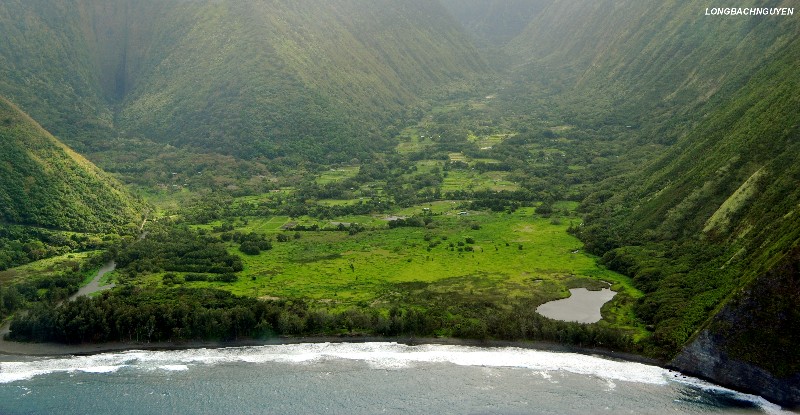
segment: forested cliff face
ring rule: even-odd
[[[698,2],[605,0],[589,2],[577,0],[554,2],[537,14],[525,30],[504,48],[520,69],[520,85],[535,94],[537,88],[547,88],[564,100],[563,111],[591,127],[610,124],[634,125],[646,124],[645,139],[657,143],[675,143],[694,122],[702,121],[701,114],[712,110],[745,84],[772,60],[783,59],[797,38],[797,17],[714,17],[705,15],[705,6]],[[758,1],[744,1],[740,7],[764,6]],[[770,7],[791,7],[792,1],[775,2]]]
[[[57,136],[74,145],[90,148],[109,134],[133,135],[176,145],[187,145],[245,157],[282,157],[298,152],[307,158],[338,160],[382,148],[377,132],[406,117],[405,108],[438,85],[483,71],[484,64],[456,22],[436,3],[412,0],[392,1],[184,1],[11,1],[0,4],[0,30],[9,41],[0,46],[0,92],[12,99]]]
[[[58,230],[99,233],[124,233],[128,227],[136,227],[142,220],[142,204],[130,196],[118,182],[57,140],[34,121],[7,100],[0,98],[0,184],[0,223],[5,227],[11,225],[23,225]],[[0,243],[6,241],[0,237]]]
[[[554,3],[535,18],[529,27],[506,48],[525,67],[518,72],[518,86],[548,88],[566,121],[591,129],[620,123],[633,130],[630,157],[605,166],[612,172],[581,205],[587,219],[577,234],[611,267],[631,276],[646,295],[640,302],[636,313],[652,327],[651,352],[668,358],[687,345],[688,354],[697,349],[696,338],[717,348],[707,352],[724,356],[715,367],[698,374],[741,388],[749,388],[747,376],[722,376],[726,364],[752,365],[769,373],[776,385],[794,385],[780,393],[766,395],[798,405],[798,340],[794,337],[800,328],[797,302],[785,300],[798,297],[797,266],[790,266],[800,242],[800,169],[795,161],[800,159],[800,34],[798,17],[711,17],[698,2],[570,1]],[[675,364],[682,369],[691,369],[685,354]],[[791,2],[777,2],[769,7],[792,7]],[[750,1],[740,6],[764,6],[760,2]]]
[[[800,337],[797,323],[800,317],[800,249],[794,248],[766,273],[758,278],[735,296],[714,318],[708,328],[704,329],[693,340],[670,364],[686,373],[713,379],[723,384],[734,385],[744,391],[764,395],[777,402],[797,407],[800,394],[800,368],[795,357]]]

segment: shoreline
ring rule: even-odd
[[[395,343],[415,346],[431,344],[494,348],[507,348],[511,347],[561,353],[573,353],[598,356],[668,368],[666,362],[631,353],[619,352],[607,349],[582,347],[539,341],[476,340],[471,339],[418,337],[344,336],[303,336],[299,337],[285,336],[262,339],[248,339],[227,341],[150,342],[142,342],[89,343],[73,345],[54,343],[24,343],[5,340],[3,336],[7,330],[7,326],[0,330],[0,355],[15,356],[81,356],[135,350],[160,351],[262,346],[313,343]]]
[[[694,377],[740,393],[751,394],[767,399],[762,394],[738,388],[734,385],[719,384],[716,380],[700,375],[682,372],[668,362],[631,353],[613,351],[609,349],[581,347],[541,341],[486,340],[426,337],[391,337],[348,335],[335,336],[275,337],[263,339],[246,339],[231,341],[198,341],[176,342],[124,342],[69,345],[54,343],[23,343],[4,340],[2,331],[8,326],[0,328],[0,358],[9,358],[13,361],[30,357],[48,357],[90,356],[108,353],[120,353],[130,351],[171,351],[288,345],[299,344],[344,343],[395,343],[411,346],[434,345],[447,345],[486,348],[515,348],[556,353],[571,353],[602,358],[612,360],[644,364],[661,368],[673,373]],[[792,410],[791,406],[778,405],[786,409]]]

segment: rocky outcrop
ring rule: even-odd
[[[672,368],[693,376],[708,379],[720,385],[744,392],[763,396],[767,400],[786,407],[800,407],[800,373],[785,379],[777,378],[767,371],[755,365],[731,358],[724,350],[724,339],[720,336],[711,334],[709,330],[705,330],[669,364]]]
[[[796,246],[777,260],[771,268],[752,281],[734,296],[710,322],[671,363],[672,367],[685,373],[711,380],[718,384],[742,391],[759,395],[782,406],[800,408],[800,246]]]

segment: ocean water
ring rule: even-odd
[[[441,345],[410,346],[393,343],[321,343],[170,351],[133,351],[86,356],[30,357],[0,356],[0,414],[380,414],[626,414],[781,413],[781,408],[755,396],[739,393],[659,367],[586,355],[515,348],[489,348]]]

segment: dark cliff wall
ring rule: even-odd
[[[742,391],[759,394],[776,403],[795,408],[800,407],[800,305],[800,249],[796,248],[780,260],[772,269],[756,279],[748,287],[737,294],[699,335],[671,362],[671,366],[685,373],[693,374]]]
[[[670,368],[680,371],[686,374],[710,380],[723,386],[749,393],[758,394],[775,403],[785,406],[795,408],[800,407],[800,374],[785,378],[779,378],[758,366],[732,358],[725,351],[725,339],[718,335],[713,335],[706,329],[676,358],[669,364]]]

